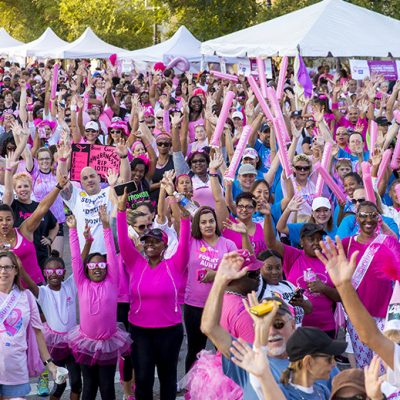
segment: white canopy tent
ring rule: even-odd
[[[52,29],[48,27],[42,35],[37,39],[31,42],[17,46],[10,47],[3,50],[10,58],[23,57],[49,57],[52,49],[58,47],[66,45],[68,43],[57,36]],[[0,49],[0,51],[4,49]]]
[[[178,56],[185,57],[190,62],[201,62],[201,54],[200,50],[201,42],[195,38],[189,30],[185,26],[181,26],[170,39],[153,46],[128,52],[122,52],[118,54],[120,58],[127,60],[131,60],[145,62],[151,62],[153,63],[161,61],[168,62],[169,60]]]
[[[68,59],[83,58],[108,58],[111,54],[123,52],[124,49],[108,44],[97,36],[89,26],[80,37],[73,42],[52,48],[50,52],[52,58]]]
[[[24,43],[20,41],[15,39],[2,27],[0,29],[0,49],[8,48],[10,47],[23,45]]]
[[[230,57],[282,56],[296,56],[299,51],[302,56],[315,57],[325,57],[329,55],[336,57],[385,57],[389,56],[400,57],[400,21],[346,2],[342,0],[324,0],[316,4],[240,31],[202,43],[201,50],[203,54]]]

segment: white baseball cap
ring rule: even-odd
[[[236,111],[232,113],[232,119],[237,118],[241,119],[242,121],[244,117],[243,118],[243,113],[239,111]]]
[[[317,197],[316,199],[315,197],[312,203],[312,210],[314,211],[322,207],[326,208],[330,210],[331,209],[331,205],[330,200],[324,197]]]
[[[92,129],[96,131],[99,131],[99,126],[97,122],[93,121],[90,121],[85,124],[85,130],[90,129]]]

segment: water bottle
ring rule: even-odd
[[[189,212],[192,217],[193,217],[198,209],[198,207],[191,201],[182,194],[179,193],[175,191],[174,194],[174,196],[179,204],[186,210]]]
[[[311,282],[316,280],[316,274],[311,270],[313,269],[309,268],[305,271],[304,272],[304,281],[307,282]]]

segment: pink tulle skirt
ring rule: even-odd
[[[190,370],[182,379],[179,383],[180,387],[184,388],[188,391],[185,394],[185,400],[214,400],[218,399],[241,400],[243,397],[243,391],[238,385],[223,373],[221,355],[212,353],[211,351],[203,350],[197,355],[198,359]]]
[[[108,365],[117,363],[119,357],[130,354],[132,341],[128,332],[127,332],[118,325],[116,331],[109,339],[93,339],[84,334],[80,329],[79,325],[72,329],[68,335],[68,343],[76,362],[80,364],[91,365],[97,364],[102,365]]]
[[[47,323],[42,324],[44,327],[43,332],[46,344],[50,354],[52,358],[56,361],[63,360],[68,357],[71,353],[68,342],[68,332],[64,333],[59,333],[54,331],[49,327]]]

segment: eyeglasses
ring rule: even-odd
[[[171,145],[171,143],[169,142],[157,142],[157,146],[162,147],[170,147]]]
[[[308,171],[312,168],[309,166],[294,166],[295,170],[298,171]]]
[[[45,157],[47,158],[38,158],[38,161],[49,161],[52,159],[50,158]]]
[[[249,211],[254,209],[254,206],[252,205],[245,205],[239,204],[241,205],[237,205],[236,209],[237,207],[237,209]]]
[[[193,164],[202,163],[206,163],[206,159],[202,158],[200,159],[195,159],[190,162]]]
[[[13,266],[15,265],[6,265],[4,266],[0,266],[0,271],[10,272],[17,267]]]
[[[141,225],[137,225],[134,227],[138,230],[142,231],[146,229],[150,229],[152,228],[152,224],[146,224],[148,225],[142,224]]]
[[[157,120],[163,120],[163,116],[159,117],[156,117]]]
[[[104,269],[108,267],[106,266],[109,265],[105,262],[90,262],[92,263],[87,263],[87,266],[89,270],[94,270],[96,268]]]
[[[93,133],[98,132],[96,130],[92,129],[85,129],[85,132],[89,132]]]
[[[120,130],[115,130],[114,129],[110,130],[110,133],[113,134],[122,134],[122,131]]]
[[[274,321],[273,325],[274,329],[279,330],[284,329],[282,328],[286,325],[287,321],[279,320],[275,321]]]
[[[380,214],[376,212],[358,212],[357,215],[360,219],[364,219],[371,218],[373,220],[378,220],[380,216]]]
[[[351,200],[353,205],[354,204],[355,204],[363,202],[367,199],[363,198],[359,198],[361,199],[353,199]]]
[[[62,276],[64,274],[65,270],[63,269],[44,269],[44,274],[45,272],[46,277],[48,277],[54,274],[56,274],[58,276]]]
[[[335,361],[335,356],[326,354],[313,354],[312,357],[324,358],[328,360],[331,363]]]

